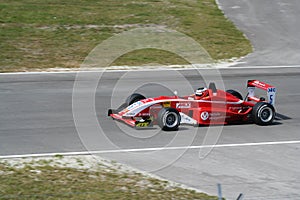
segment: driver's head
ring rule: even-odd
[[[202,88],[198,88],[195,92],[195,96],[198,97],[202,97],[207,95],[208,89],[204,87],[200,87]]]

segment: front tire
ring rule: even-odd
[[[252,112],[253,119],[256,124],[261,125],[263,126],[272,124],[273,121],[275,117],[275,110],[273,106],[271,104],[263,102],[258,102],[258,103],[254,105]]]
[[[179,113],[176,109],[172,108],[163,108],[159,111],[158,116],[158,124],[162,130],[167,131],[174,131],[178,130],[178,128],[180,124],[181,118]]]
[[[128,105],[126,106],[128,106],[136,102],[141,100],[146,99],[146,97],[138,93],[134,93],[127,98],[125,103]]]

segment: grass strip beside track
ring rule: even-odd
[[[119,0],[98,1],[94,0],[84,0],[80,1],[74,0],[18,0],[14,1],[8,0],[0,0],[0,72],[29,71],[51,68],[75,68],[79,66],[91,50],[102,41],[118,33],[135,28],[141,27],[156,26],[168,28],[184,33],[193,38],[207,50],[214,59],[228,59],[245,55],[252,51],[250,43],[243,35],[223,14],[218,8],[214,0],[141,0],[137,1]],[[184,60],[171,53],[152,49],[146,49],[127,54],[115,61],[114,65],[143,65],[151,63],[168,64],[187,64]]]
[[[70,157],[56,156],[55,157],[39,158],[26,158],[4,159],[0,160],[0,199],[79,199],[144,199],[188,199],[211,200],[216,200],[217,197],[210,196],[190,189],[182,188],[180,185],[143,174],[122,166],[116,163],[105,161],[98,162],[91,156],[74,156]]]

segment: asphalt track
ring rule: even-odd
[[[90,150],[97,151],[103,157],[121,162],[142,170],[149,171],[165,178],[191,186],[212,194],[216,194],[216,184],[220,182],[223,186],[223,193],[227,198],[232,199],[242,192],[246,195],[247,199],[295,199],[299,198],[299,156],[300,138],[299,134],[300,90],[298,86],[300,74],[300,68],[278,68],[275,73],[272,69],[235,69],[221,70],[222,77],[226,88],[234,88],[245,94],[245,85],[247,80],[255,78],[274,84],[278,88],[277,105],[277,111],[283,116],[274,125],[267,127],[261,127],[253,124],[224,126],[221,135],[207,135],[208,127],[197,128],[186,126],[182,127],[180,131],[171,133],[161,132],[157,129],[143,130],[132,130],[128,127],[106,117],[106,110],[115,102],[111,99],[112,91],[116,91],[121,100],[132,90],[138,89],[152,96],[170,92],[176,88],[180,94],[191,93],[185,87],[187,79],[193,89],[205,83],[197,71],[180,71],[184,78],[178,80],[178,73],[166,71],[130,73],[120,72],[106,73],[102,76],[95,95],[96,105],[96,116],[103,131],[90,138],[85,138],[85,133],[77,133],[74,122],[72,110],[72,96],[75,73],[59,74],[1,75],[0,82],[1,111],[0,122],[0,141],[1,155],[16,155],[42,153],[80,152]],[[159,83],[166,86],[170,84],[170,91],[156,84],[148,85],[141,87],[135,83],[147,81],[147,76],[154,83]],[[76,125],[83,127],[89,132],[89,120],[85,123]],[[86,73],[86,80],[80,80],[85,83],[93,73]],[[79,91],[85,96],[90,90]],[[125,81],[118,85],[121,76]],[[215,148],[204,146],[217,144]],[[207,73],[201,70],[202,75]],[[131,75],[135,77],[133,82]]]
[[[251,41],[254,47],[255,51],[244,59],[242,61],[246,63],[242,65],[244,66],[267,65],[265,66],[280,65],[299,65],[300,61],[299,51],[300,47],[299,31],[300,23],[299,19],[300,17],[300,1],[296,0],[218,0],[220,6],[228,17],[231,20],[242,30]]]
[[[95,114],[102,131],[94,133],[96,138],[89,137],[88,133],[93,130],[89,120],[75,126],[72,105],[72,98],[74,82],[76,74],[72,73],[20,74],[0,75],[0,156],[51,153],[61,153],[94,151],[95,155],[118,161],[142,170],[149,171],[164,178],[191,186],[212,194],[217,194],[216,184],[221,183],[223,187],[223,195],[229,199],[235,199],[239,193],[244,193],[246,199],[300,199],[299,168],[300,164],[299,105],[300,88],[298,87],[300,75],[300,68],[294,66],[290,68],[264,68],[226,69],[220,70],[225,88],[237,89],[245,95],[245,84],[248,79],[259,79],[275,85],[278,92],[276,108],[280,116],[274,125],[266,127],[257,126],[253,124],[224,126],[220,134],[208,135],[207,131],[217,129],[221,127],[203,127],[197,128],[185,126],[180,128],[178,132],[167,133],[161,132],[157,129],[143,130],[132,130],[106,117],[107,108],[117,105],[132,91],[138,88],[150,96],[159,95],[163,93],[169,94],[176,89],[181,94],[187,94],[200,85],[206,84],[201,75],[210,74],[202,70],[198,71],[162,72],[142,72],[136,73],[116,72],[103,74],[95,92]],[[276,19],[277,5],[282,9],[298,9],[296,1],[282,2],[276,1],[227,1],[219,1],[228,16],[247,34],[254,44],[256,52],[244,59],[246,65],[299,65],[297,54],[298,48],[297,36],[293,36],[294,30],[285,28],[287,36],[282,38],[283,43],[272,42],[274,49],[264,43],[268,34],[255,34],[262,31],[263,26],[258,26],[262,17],[271,20]],[[85,104],[85,97],[92,91],[88,89],[78,91],[82,96],[79,102]],[[263,6],[271,10],[275,6],[272,13],[268,16],[261,16]],[[255,29],[246,24],[250,20],[257,19]],[[86,73],[85,79],[80,82],[88,84],[92,73]],[[84,127],[87,133],[78,132],[78,127]],[[286,46],[286,51],[274,51],[282,46]],[[297,16],[298,12],[287,12],[293,17]],[[274,34],[281,35],[275,31],[278,26],[272,25]],[[143,86],[142,82],[156,83]],[[289,59],[280,56],[288,56],[284,52],[289,52]],[[246,12],[248,8],[252,8],[252,12]],[[284,25],[295,28],[300,26]],[[295,6],[286,6],[293,2]],[[117,100],[111,98],[118,95]],[[239,13],[232,15],[234,11]]]

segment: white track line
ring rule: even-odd
[[[219,70],[226,69],[226,70],[247,69],[265,69],[294,68],[300,68],[300,65],[292,65],[290,66],[256,66],[236,67],[233,66],[229,67],[203,67],[195,68],[191,67],[183,68],[159,68],[143,69],[142,67],[138,69],[101,69],[76,71],[52,71],[46,72],[48,71],[36,72],[18,72],[4,73],[0,73],[0,76],[7,75],[26,75],[47,74],[67,74],[86,73],[93,73],[97,72],[101,73],[105,72],[106,73],[123,72],[132,71],[140,71],[144,72],[153,71],[163,71],[174,70],[179,71],[186,70],[201,69],[210,70],[208,69]]]
[[[80,155],[101,154],[112,153],[116,153],[137,152],[157,151],[168,150],[182,150],[195,149],[214,148],[237,147],[258,146],[273,145],[294,144],[300,144],[300,140],[297,140],[293,141],[288,141],[266,142],[249,143],[231,144],[221,144],[213,145],[191,146],[169,147],[160,147],[148,148],[126,149],[107,150],[93,151],[72,152],[50,153],[31,154],[11,155],[6,155],[0,156],[0,159],[17,158],[39,157],[43,157],[59,155],[65,156]]]

